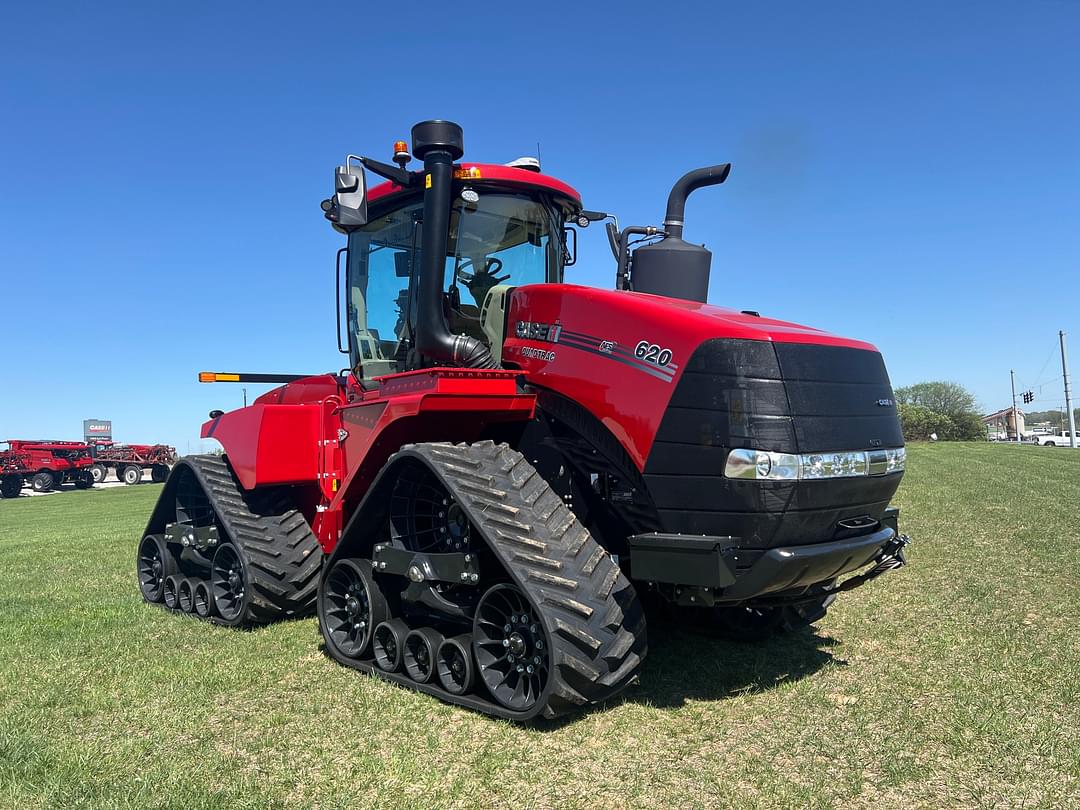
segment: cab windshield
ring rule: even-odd
[[[451,331],[483,338],[479,315],[490,289],[497,284],[518,285],[562,281],[562,214],[546,199],[520,194],[457,194],[452,207],[444,278]],[[419,267],[423,210],[422,200],[416,200],[378,217],[348,237],[348,327],[353,368],[360,364],[364,378],[407,370],[416,321],[416,298],[419,280],[413,270]]]

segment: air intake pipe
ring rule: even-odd
[[[667,237],[659,242],[641,247],[633,253],[631,267],[631,286],[634,291],[705,303],[707,299],[712,253],[702,246],[688,243],[682,239],[685,205],[688,195],[700,188],[723,183],[730,173],[731,163],[726,163],[694,170],[683,175],[674,185],[669,195],[663,228]]]
[[[413,154],[424,161],[425,182],[423,223],[416,332],[416,350],[428,360],[473,368],[496,368],[497,364],[487,346],[473,337],[453,334],[449,329],[444,308],[444,289],[453,177],[453,162],[463,156],[463,132],[460,126],[449,121],[434,120],[418,123],[412,129]]]

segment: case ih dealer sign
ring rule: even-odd
[[[93,439],[104,439],[111,440],[112,436],[110,420],[84,420],[84,437],[87,442]]]

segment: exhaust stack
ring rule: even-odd
[[[730,162],[694,170],[684,175],[674,184],[668,198],[664,224],[665,238],[659,242],[639,248],[632,255],[631,284],[634,291],[706,303],[707,299],[712,253],[702,246],[683,241],[684,213],[686,200],[693,191],[703,187],[721,184],[726,180],[731,169]]]

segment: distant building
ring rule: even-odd
[[[1023,411],[1011,407],[983,416],[982,420],[987,429],[988,439],[993,440],[1015,440],[1017,436],[1017,428],[1021,437],[1025,434],[1025,423]]]

